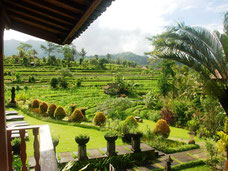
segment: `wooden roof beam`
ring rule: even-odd
[[[94,0],[93,2],[85,13],[77,23],[71,31],[67,36],[63,42],[63,44],[68,44],[68,40],[72,38],[77,30],[79,29],[88,18],[98,6],[101,2],[103,0]]]
[[[5,7],[12,11],[17,12],[28,14],[38,18],[42,18],[40,19],[50,21],[53,23],[59,25],[65,25],[67,27],[73,27],[72,22],[74,21],[68,20],[64,17],[61,17],[56,14],[52,13],[47,13],[46,11],[35,9],[32,5],[33,10],[30,9],[32,8],[28,8],[24,6],[23,6],[20,4],[15,4],[11,2],[11,3],[6,2],[5,5]]]
[[[27,25],[33,26],[35,28],[41,29],[45,31],[45,30],[53,34],[53,33],[56,34],[60,34],[64,33],[64,31],[52,26],[50,26],[47,24],[41,23],[37,23],[29,19],[24,17],[25,18],[21,18],[16,16],[10,16],[13,22],[18,22],[23,23]]]
[[[65,25],[60,23],[56,24],[57,23],[52,21],[45,19],[47,18],[43,18],[38,15],[30,14],[21,12],[21,11],[8,8],[8,14],[13,16],[17,16],[18,17],[23,18],[29,21],[34,21],[38,24],[42,25],[46,25],[53,27],[57,27],[55,28],[61,29],[65,31],[69,31],[69,29]]]
[[[83,14],[83,12],[87,9],[89,5],[83,5],[73,1],[65,0],[54,0],[56,1],[44,0],[47,2],[53,3],[54,5],[68,9],[72,11],[77,11],[82,14]]]
[[[45,30],[35,27],[34,27],[30,25],[26,25],[19,23],[15,21],[12,25],[11,28],[17,31],[28,34],[33,36],[38,37],[45,40],[57,43],[57,44],[61,44],[62,36],[65,36],[62,34],[58,34],[52,35],[54,34],[50,32],[46,30]]]
[[[74,20],[76,18],[74,17],[78,15],[77,14],[81,15],[79,14],[83,14],[79,12],[79,13],[75,13],[65,9],[61,7],[55,6],[52,4],[44,1],[36,0],[23,0],[26,2],[30,4],[32,4],[39,7],[40,8],[44,9],[48,11],[52,11],[53,12],[69,18]]]

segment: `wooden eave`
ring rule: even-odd
[[[0,9],[3,10],[4,15],[6,24],[6,28],[15,30],[49,41],[59,44],[69,44],[83,32],[87,29],[90,24],[100,15],[105,11],[107,7],[111,5],[112,0],[0,0]]]

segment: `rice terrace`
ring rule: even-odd
[[[225,9],[220,11],[221,29],[211,29],[202,24],[178,22],[172,25],[168,25],[159,32],[154,32],[142,34],[146,40],[145,49],[140,39],[134,42],[139,33],[128,28],[123,21],[121,28],[116,28],[109,21],[117,22],[114,17],[115,8],[119,8],[119,20],[128,16],[139,5],[139,1],[101,0],[41,1],[30,0],[14,1],[3,0],[0,4],[1,29],[0,66],[0,116],[1,134],[0,150],[1,156],[0,167],[5,171],[11,170],[76,171],[80,170],[95,171],[121,171],[178,170],[191,171],[228,170],[228,67],[228,13]],[[26,41],[6,39],[13,29],[20,36],[19,32],[40,38]],[[154,5],[160,10],[174,7],[170,2],[164,1],[168,4],[159,3]],[[123,15],[123,8],[126,2],[132,3],[129,9],[129,14]],[[125,47],[121,42],[115,43],[118,34],[123,36],[119,39],[126,41]],[[227,6],[227,3],[217,2],[216,9],[222,6]],[[146,0],[142,0],[147,10],[146,4],[154,4]],[[183,5],[176,3],[185,10],[191,10],[181,6],[188,3],[183,1]],[[96,40],[88,41],[92,34]],[[212,10],[211,6],[210,2],[207,10]],[[178,12],[169,12],[178,16]],[[209,24],[214,25],[212,18]],[[131,26],[129,17],[127,23]],[[103,40],[103,47],[99,46]],[[5,37],[3,42],[4,31]]]

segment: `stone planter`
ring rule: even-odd
[[[195,137],[195,132],[193,131],[189,131],[191,132],[188,132],[190,138],[188,144],[195,144],[194,135]]]
[[[141,152],[140,145],[140,138],[141,138],[143,134],[141,133],[133,133],[131,134],[132,140],[132,150],[134,153]]]
[[[83,160],[87,160],[88,158],[87,154],[86,145],[88,143],[89,139],[89,136],[88,138],[80,139],[75,138],[75,140],[78,145],[78,160],[82,161]]]
[[[53,142],[54,150],[55,154],[56,152],[56,148],[59,143],[59,140],[54,140]]]
[[[106,151],[107,156],[117,155],[115,151],[115,141],[117,140],[118,136],[108,136],[106,135],[104,136],[107,141],[107,153]]]

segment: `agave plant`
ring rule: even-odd
[[[186,65],[198,72],[201,76],[206,89],[210,94],[216,96],[220,102],[226,113],[228,116],[228,12],[226,12],[224,20],[224,27],[225,33],[222,34],[217,31],[212,32],[204,28],[200,27],[195,27],[187,26],[183,23],[178,23],[177,26],[168,27],[165,32],[150,39],[152,41],[152,45],[156,48],[150,54],[160,58],[171,59]]]

